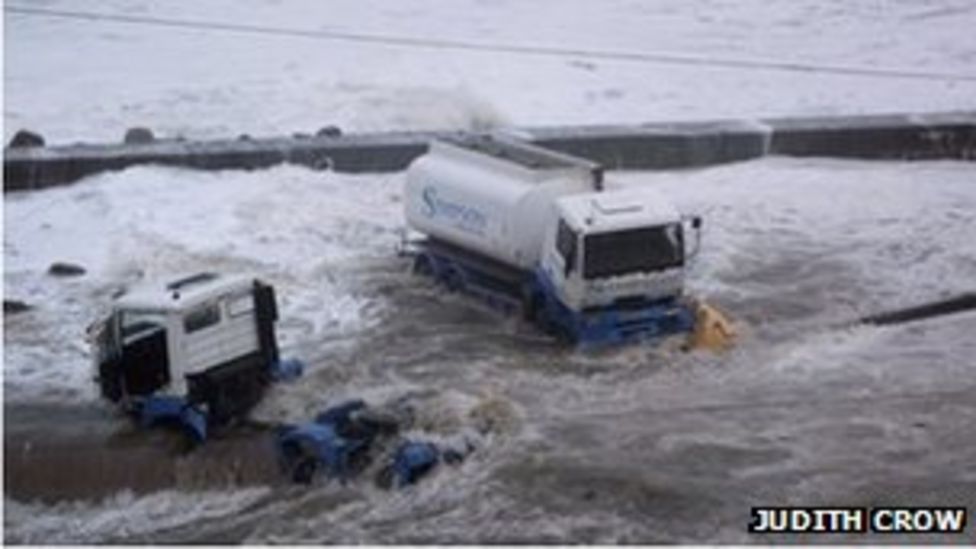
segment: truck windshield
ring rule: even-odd
[[[680,223],[662,226],[586,235],[584,239],[584,278],[591,279],[623,275],[635,272],[650,272],[683,265],[683,235]]]

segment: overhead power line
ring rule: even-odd
[[[663,52],[595,50],[539,45],[472,42],[460,40],[289,28],[213,21],[180,19],[98,12],[74,11],[6,5],[3,10],[11,14],[186,29],[279,36],[415,48],[517,54],[537,56],[578,58],[654,64],[662,64],[830,74],[849,76],[951,81],[976,81],[976,74],[954,74],[893,68],[826,65],[767,59],[747,59],[701,56]]]

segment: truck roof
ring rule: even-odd
[[[575,229],[588,233],[596,233],[669,224],[680,221],[680,214],[672,202],[655,190],[647,188],[614,191],[610,193],[595,193],[583,195],[570,195],[558,199],[557,204],[563,212],[568,223]]]
[[[599,164],[583,159],[560,153],[513,138],[499,135],[477,134],[461,134],[454,136],[446,137],[434,142],[432,150],[439,149],[438,144],[445,144],[530,170],[544,170],[583,169],[589,171],[597,171],[601,169]]]
[[[221,274],[209,272],[201,272],[182,277],[178,277],[165,282],[152,282],[141,284],[117,299],[114,305],[115,309],[130,309],[172,311],[183,311],[225,294],[250,288],[254,280],[252,276],[237,274]]]

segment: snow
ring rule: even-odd
[[[844,0],[769,3],[764,1],[566,2],[403,1],[392,4],[344,0],[333,2],[260,0],[162,3],[140,0],[50,0],[40,8],[326,32],[576,50],[580,53],[556,56],[404,46],[249,33],[6,14],[5,138],[24,126],[44,134],[49,142],[118,141],[129,126],[147,126],[161,136],[226,137],[313,132],[330,123],[352,132],[409,129],[451,129],[572,124],[635,123],[666,120],[895,112],[926,112],[976,108],[976,8],[968,0],[849,2]],[[691,64],[586,57],[592,51],[689,57]],[[905,78],[823,72],[829,67],[933,73],[933,78]],[[779,69],[703,65],[701,59],[777,64]]]

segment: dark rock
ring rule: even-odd
[[[48,274],[55,276],[65,277],[72,276],[80,276],[86,273],[86,270],[82,267],[78,265],[64,262],[56,262],[51,265],[48,270]]]
[[[292,134],[292,137],[296,139],[307,139],[311,137],[310,134],[301,132],[297,132]]]
[[[45,141],[41,135],[21,128],[13,137],[7,147],[14,148],[22,148],[41,147],[45,146]]]
[[[332,125],[331,125],[320,128],[316,134],[317,137],[339,137],[343,134],[339,127]]]
[[[3,306],[4,314],[15,314],[25,312],[31,309],[32,307],[23,301],[12,299],[3,299]]]
[[[245,134],[240,134],[237,138],[238,141],[253,141],[252,137],[248,134],[244,133]]]
[[[154,142],[155,138],[151,130],[143,127],[134,127],[127,130],[124,137],[124,143],[129,144],[148,144]]]

